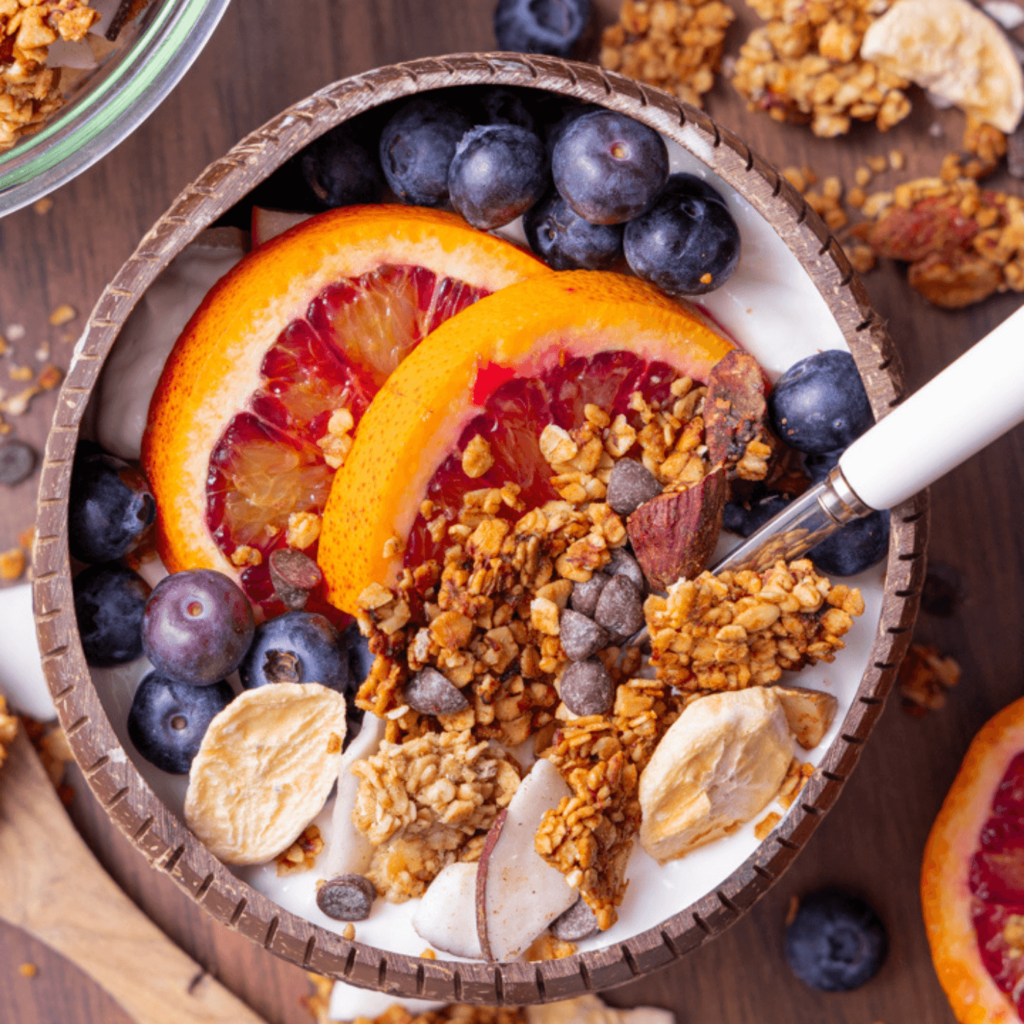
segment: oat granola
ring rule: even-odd
[[[14,740],[18,731],[18,718],[8,713],[6,699],[0,694],[0,765],[2,765],[7,756],[7,749]]]

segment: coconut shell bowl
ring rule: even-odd
[[[102,371],[133,309],[174,258],[316,137],[356,116],[418,93],[467,86],[524,86],[618,111],[659,131],[668,143],[673,170],[692,170],[722,191],[740,227],[744,247],[739,269],[721,291],[700,298],[710,314],[758,359],[772,380],[795,361],[825,348],[849,348],[860,372],[877,420],[903,396],[903,382],[893,346],[837,240],[780,173],[723,126],[663,92],[585,64],[522,55],[474,54],[421,60],[375,70],[334,83],[288,109],[243,140],[190,184],[148,233],[100,297],[74,353],[47,443],[41,481],[35,555],[34,597],[39,647],[53,699],[79,765],[108,815],[142,853],[214,918],[276,954],[310,971],[399,996],[474,1003],[519,1005],[561,999],[626,983],[666,967],[717,935],[745,913],[791,864],[840,794],[880,713],[909,640],[924,572],[928,503],[924,493],[892,510],[888,559],[850,581],[862,589],[866,606],[834,662],[809,668],[795,682],[834,693],[840,707],[823,741],[802,756],[814,769],[798,797],[763,838],[755,837],[754,822],[663,867],[636,848],[630,862],[626,895],[614,926],[580,942],[572,956],[536,961],[489,962],[419,956],[427,944],[409,927],[408,906],[378,902],[353,939],[343,937],[344,922],[332,921],[285,888],[262,884],[260,873],[226,867],[186,826],[182,812],[183,788],[144,762],[126,736],[124,699],[112,697],[104,675],[87,667],[76,623],[68,542],[68,499],[73,457],[80,436],[87,437]]]

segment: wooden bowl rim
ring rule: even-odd
[[[412,61],[359,74],[331,84],[270,120],[203,171],[155,224],[104,291],[90,317],[61,391],[42,466],[34,558],[34,606],[42,662],[59,717],[90,787],[115,823],[141,852],[217,920],[304,969],[398,996],[460,1002],[517,1005],[562,999],[627,983],[669,964],[728,927],[758,899],[788,867],[836,799],[880,713],[909,642],[925,568],[929,497],[924,492],[894,510],[883,608],[868,667],[839,734],[788,815],[719,889],[655,927],[609,947],[541,963],[460,963],[395,954],[344,938],[291,914],[236,877],[205,848],[154,794],[120,745],[93,687],[76,629],[67,541],[67,494],[79,425],[103,362],[130,311],[156,276],[195,236],[309,141],[350,117],[401,96],[452,86],[496,84],[540,88],[619,110],[650,125],[690,150],[764,215],[811,275],[851,347],[878,418],[904,397],[903,380],[895,348],[837,240],[780,172],[702,111],[680,103],[668,93],[592,66],[553,58],[506,54],[462,54]]]

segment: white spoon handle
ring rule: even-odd
[[[860,499],[873,509],[889,509],[911,497],[1024,420],[1024,305],[978,343],[859,438],[842,455],[838,464],[847,482]]]

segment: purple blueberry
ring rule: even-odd
[[[822,455],[844,449],[871,426],[874,420],[869,400],[852,355],[844,350],[827,350],[801,360],[790,367],[780,378],[769,395],[768,406],[771,425],[776,434],[792,447],[811,455]]]
[[[449,169],[460,139],[473,125],[461,107],[425,93],[405,102],[384,126],[380,143],[380,160],[387,183],[399,197],[408,203],[434,207],[444,206],[449,200],[448,181]]]
[[[743,537],[748,537],[789,505],[792,499],[787,495],[773,492],[747,502],[734,501],[727,503],[723,512],[723,529]]]
[[[156,672],[149,672],[137,688],[128,716],[127,727],[129,736],[139,753],[148,761],[165,772],[183,774],[188,772],[208,727],[213,718],[230,703],[235,694],[225,680],[204,686],[196,686],[165,677]]]
[[[142,640],[146,655],[161,674],[177,680],[197,685],[209,685],[226,677],[238,667],[252,642],[255,627],[251,605],[243,592],[228,576],[213,570],[185,570],[166,577],[155,587],[146,605],[142,627]]]
[[[555,270],[589,269],[594,270],[606,270],[614,266],[622,257],[623,225],[601,225],[593,224],[579,216],[556,191],[552,191],[524,215],[523,225],[527,239],[533,251]]]
[[[280,682],[303,683],[314,682],[344,693],[351,683],[349,652],[341,635],[323,615],[301,611],[292,611],[262,623],[256,630],[253,641],[239,667],[242,686],[249,689]]]
[[[627,116],[607,110],[600,110],[577,118],[564,129],[553,150],[552,169],[555,186],[560,194],[581,217],[595,224],[615,224],[631,220],[647,209],[668,180],[669,168],[668,154],[664,141],[656,131]]]
[[[735,270],[740,254],[740,232],[721,195],[694,175],[674,173],[652,207],[627,225],[624,237],[624,249],[627,261],[634,273],[672,295],[694,295],[707,293],[721,286]]]
[[[73,585],[74,605],[79,632],[87,664],[97,667],[108,667],[133,661],[143,656],[142,622],[150,587],[137,573],[118,563],[91,566],[74,578]]]
[[[549,179],[545,147],[537,135],[517,125],[508,124],[479,125],[465,134],[459,142],[450,166],[448,182],[450,200],[455,209],[473,226],[482,230],[488,230],[508,224],[534,205],[547,188]]]
[[[591,18],[591,0],[499,0],[494,16],[494,28],[498,49],[507,51],[542,54],[561,57],[569,57],[578,45]]]
[[[384,179],[375,145],[368,147],[365,132],[354,130],[350,124],[343,124],[329,131],[308,145],[298,157],[302,174],[308,187],[323,208],[334,208],[349,205],[379,203],[384,187]]]
[[[78,456],[73,466],[68,503],[68,536],[71,555],[81,561],[95,564],[117,560],[135,548],[154,520],[156,507],[154,498],[142,473],[122,460],[94,449]]]
[[[867,516],[852,521],[812,549],[806,555],[815,565],[818,570],[826,575],[844,577],[856,575],[872,567],[886,557],[888,551],[890,535],[890,514],[888,510],[870,512]]]
[[[875,975],[884,961],[887,950],[887,939],[884,927],[874,910],[864,901],[856,896],[832,890],[823,890],[802,899],[795,917],[785,933],[785,955],[790,967],[799,979],[810,987],[828,992],[847,991],[860,987]]]
[[[804,459],[804,466],[807,473],[813,483],[819,483],[825,480],[837,464],[842,453],[841,451],[828,452],[818,455],[806,455]]]

